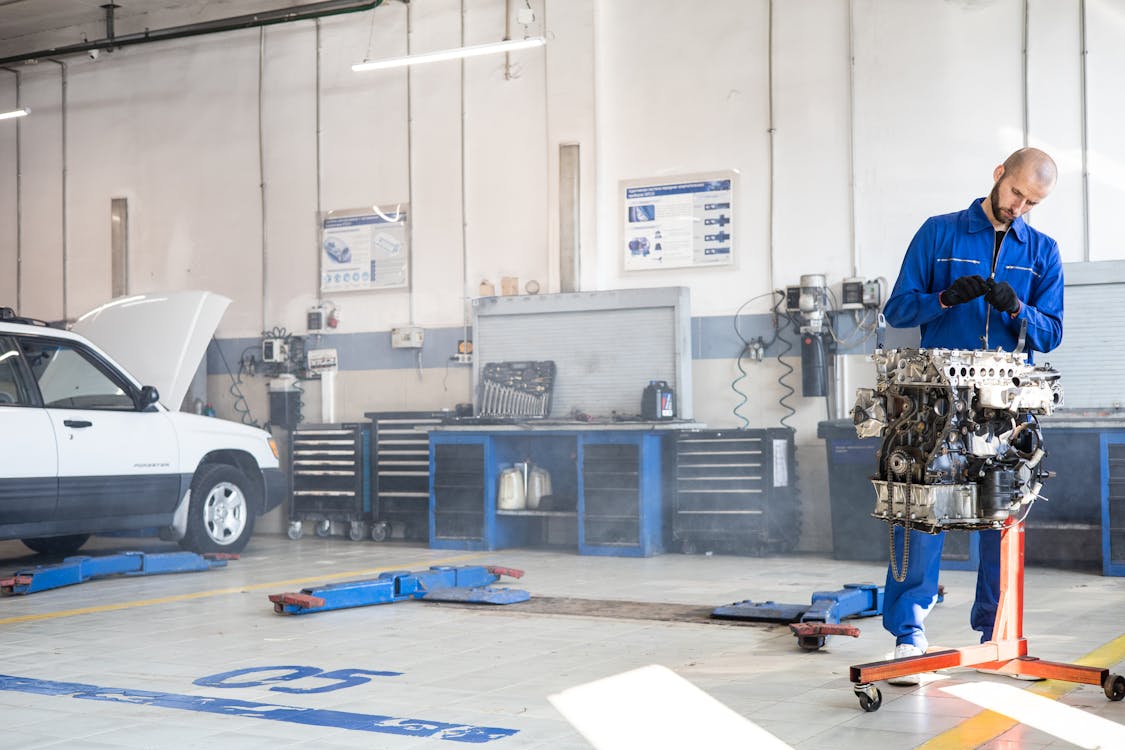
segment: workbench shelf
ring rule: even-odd
[[[588,555],[647,556],[662,553],[663,447],[666,432],[652,429],[592,430],[543,427],[536,429],[434,429],[430,434],[432,480],[430,542],[431,548],[485,550],[532,546],[568,546]],[[542,498],[539,508],[507,509],[496,507],[502,472],[525,463],[549,473],[552,492]]]

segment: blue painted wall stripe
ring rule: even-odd
[[[418,719],[363,714],[333,710],[317,709],[212,697],[106,687],[80,683],[63,682],[6,675],[0,675],[0,690],[183,710],[227,715],[341,729],[430,738],[441,740],[479,744],[515,735],[519,731],[513,729],[455,724]]]
[[[765,357],[799,357],[799,334],[788,327],[776,340],[771,314],[739,315],[737,335],[733,316],[702,316],[692,318],[692,356],[693,360],[736,359],[744,346],[738,334],[748,341],[760,336],[768,345]],[[306,337],[306,348],[335,348],[338,353],[339,369],[344,371],[410,369],[418,367],[417,350],[391,348],[389,331],[359,333],[332,333]],[[207,374],[218,375],[237,372],[240,359],[245,352],[260,360],[260,338],[213,339],[207,353]],[[463,367],[451,363],[450,358],[456,351],[457,342],[467,336],[465,327],[425,328],[425,345],[421,350],[422,368]],[[915,347],[919,345],[918,329],[894,329],[887,327],[885,345],[891,348]],[[855,334],[856,326],[852,317],[845,314],[837,317],[837,334],[845,344],[864,338]],[[875,336],[871,335],[862,345],[842,348],[839,354],[868,354],[874,351]]]

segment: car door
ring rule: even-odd
[[[57,439],[59,494],[57,517],[62,525],[84,520],[83,529],[91,531],[164,525],[169,522],[180,495],[177,438],[167,413],[157,407],[138,409],[138,390],[95,351],[78,341],[28,336],[21,344]]]
[[[18,536],[24,533],[21,528],[29,524],[49,522],[55,517],[57,501],[58,465],[55,435],[50,417],[38,402],[36,391],[22,362],[13,337],[0,334],[0,538]]]

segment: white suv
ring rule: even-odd
[[[176,411],[228,300],[202,291],[119,299],[78,320],[90,330],[86,336],[15,316],[9,308],[0,308],[0,539],[20,539],[34,551],[61,554],[73,553],[94,533],[152,530],[194,552],[239,552],[248,543],[256,517],[280,505],[287,491],[275,441],[266,431],[229,421]],[[91,341],[101,329],[103,345],[125,361],[147,384],[135,378]],[[105,340],[119,340],[128,355],[119,354]],[[169,378],[156,377],[162,369]]]

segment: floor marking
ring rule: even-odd
[[[566,689],[547,698],[596,750],[682,750],[686,748],[752,748],[756,750],[793,750],[790,746],[661,664],[644,667]]]
[[[113,611],[185,601],[266,589],[278,589],[331,580],[375,576],[384,572],[408,569],[401,565],[388,566],[261,583],[141,600],[93,606],[53,612],[13,616],[0,619],[0,625],[47,620],[89,614]],[[478,559],[487,553],[476,553],[438,560],[424,561],[421,566],[448,565]]]
[[[919,746],[916,750],[964,750],[978,747],[998,737],[1019,723],[1007,717],[989,710],[985,710]],[[1080,657],[1072,663],[1087,666],[1111,667],[1125,659],[1125,634]],[[1025,688],[1028,692],[1054,700],[1079,688],[1080,684],[1054,680],[1046,680]]]
[[[942,691],[989,710],[1011,718],[1018,722],[1083,748],[1125,748],[1125,726],[1082,710],[1010,685],[993,682],[972,682],[941,688]]]
[[[428,720],[282,705],[206,696],[166,693],[0,675],[0,690],[174,709],[286,722],[304,725],[410,736],[477,744],[505,738],[517,734],[519,730],[438,722]]]

